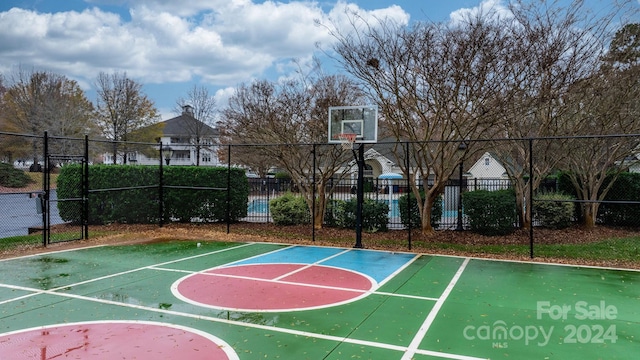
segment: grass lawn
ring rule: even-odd
[[[31,172],[25,172],[33,181],[34,182],[28,186],[31,187],[39,189],[42,189],[43,183],[43,173]],[[50,174],[50,179],[52,189],[57,187],[57,181],[59,174]]]
[[[640,237],[630,237],[628,238],[613,238],[585,244],[534,244],[534,253],[535,257],[544,258],[565,259],[598,261],[608,261],[615,260],[625,262],[637,262],[640,266]],[[430,243],[426,246],[414,246],[414,250],[419,251],[429,251],[448,250],[468,254],[498,255],[529,256],[530,252],[529,246],[517,245],[510,244],[500,245],[495,244],[485,245],[438,243]]]
[[[568,243],[534,244],[535,260],[543,261],[619,267],[640,268],[640,236],[605,238],[593,241],[577,243]],[[525,260],[529,258],[529,244],[498,243],[483,244],[477,243],[465,243],[453,241],[430,241],[414,240],[412,244],[411,252],[484,257]],[[90,231],[89,241],[96,241],[102,244],[110,244],[109,238],[125,238],[135,241],[150,241],[182,239],[223,240],[224,233],[218,228],[217,232],[211,233],[211,229],[206,226],[196,226],[189,228],[156,228],[150,231],[136,230],[136,226],[116,227],[111,229],[107,226]],[[309,238],[304,239],[298,234],[287,232],[287,227],[278,228],[271,232],[264,231],[257,236],[254,230],[249,230],[241,225],[233,225],[232,230],[233,241],[261,241],[260,236],[266,241],[288,243],[309,243]],[[42,234],[34,234],[0,239],[0,256],[8,254],[14,255],[22,249],[42,247]],[[367,238],[363,240],[365,248],[407,251],[406,241],[385,237],[385,233],[378,233],[375,238]],[[347,232],[346,236],[342,234],[328,237],[319,237],[315,244],[328,246],[347,247],[353,246],[353,237]],[[162,232],[171,229],[170,235]]]

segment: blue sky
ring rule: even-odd
[[[315,19],[325,22],[343,17],[346,6],[366,17],[389,17],[401,23],[416,21],[447,21],[462,11],[472,11],[481,6],[504,7],[507,0],[321,0],[317,1],[203,0],[3,0],[0,4],[0,72],[8,79],[18,66],[56,72],[79,82],[90,100],[96,101],[92,85],[99,72],[126,72],[128,76],[143,84],[145,93],[154,101],[164,120],[173,116],[177,99],[187,97],[187,91],[195,85],[207,87],[221,108],[238,84],[256,79],[285,77],[294,69],[292,58],[304,63],[317,53],[316,42],[329,49],[333,39],[321,28],[313,24]],[[605,6],[615,0],[588,0],[598,6]],[[333,64],[324,62],[324,68],[333,68]]]

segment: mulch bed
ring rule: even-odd
[[[24,247],[1,253],[0,258],[3,258],[90,246],[128,244],[178,240],[224,241],[239,242],[266,242],[329,246],[352,247],[355,243],[355,231],[347,229],[326,228],[314,230],[309,226],[278,226],[271,224],[249,223],[232,223],[228,234],[226,224],[172,224],[161,227],[154,225],[138,225],[116,224],[89,227],[90,239],[49,245],[47,248],[39,247]],[[524,246],[529,244],[529,231],[519,230],[510,235],[493,237],[476,234],[469,231],[437,231],[426,235],[415,229],[411,235],[414,252],[426,247],[430,253],[502,259],[532,261],[528,257],[506,254],[485,254],[480,252],[462,253],[449,250],[431,250],[428,243],[443,243],[472,245],[511,244]],[[621,237],[640,236],[640,229],[622,229],[599,226],[589,230],[576,226],[561,230],[534,229],[534,244],[585,244],[609,238]],[[393,251],[408,251],[407,231],[392,231],[362,234],[362,242],[366,248]],[[568,259],[533,258],[533,261],[569,264],[617,267],[640,269],[640,259],[636,262],[603,261],[599,262]],[[55,231],[64,231],[65,225],[59,225]],[[102,234],[97,236],[91,234]]]

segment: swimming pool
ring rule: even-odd
[[[248,204],[248,214],[268,214],[269,212],[269,200],[267,199],[253,199],[255,200],[251,200]]]
[[[269,199],[252,199],[248,204],[248,215],[254,215],[258,214],[265,215],[269,213]],[[400,217],[400,212],[398,203],[398,199],[392,199],[392,206],[389,213],[390,217]],[[457,211],[455,210],[442,211],[442,218],[457,218]],[[377,200],[383,203],[388,204],[388,199],[383,200]]]
[[[269,214],[269,199],[252,199],[248,204],[248,215],[255,214]],[[391,208],[389,212],[389,217],[399,217],[400,213],[397,199],[393,199]],[[389,201],[387,200],[377,200],[388,205]]]
[[[269,201],[276,197],[270,198],[255,198],[249,201],[247,205],[247,214],[246,221],[255,222],[270,222],[271,218]],[[401,220],[399,204],[397,199],[391,199],[392,206],[388,214],[388,223],[389,229],[405,229],[404,225],[402,225]],[[457,210],[444,210],[444,204],[441,218],[438,227],[440,229],[451,229],[457,227]],[[377,200],[388,205],[389,199],[379,199]]]

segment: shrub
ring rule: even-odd
[[[574,202],[568,202],[575,199],[572,196],[558,192],[542,192],[536,196],[533,205],[533,212],[534,220],[536,220],[544,227],[556,229],[560,229],[568,227],[571,223],[573,219],[575,211],[574,206],[575,208]]]
[[[164,191],[166,216],[177,219],[182,222],[189,222],[193,219],[208,222],[226,221],[227,211],[227,190],[176,189],[172,188]],[[227,188],[227,167],[219,167],[169,166],[164,168],[164,184],[173,186],[196,187],[210,187],[222,189]],[[232,168],[230,176],[230,193],[229,220],[235,221],[247,215],[247,208],[249,189],[248,181],[243,170]]]
[[[22,170],[14,168],[12,165],[5,163],[0,163],[0,186],[3,186],[13,188],[21,188],[33,183],[33,180],[26,174]]]
[[[311,218],[309,208],[305,200],[302,196],[296,196],[288,192],[287,194],[271,200],[270,205],[271,214],[274,224],[279,225],[293,225],[306,224],[310,223]]]
[[[326,204],[326,207],[324,217],[324,224],[330,227],[338,227],[338,222],[337,215],[339,204],[342,200],[329,199]]]
[[[410,219],[412,228],[421,228],[421,220],[418,205],[417,205],[415,196],[411,191],[408,193],[399,197],[398,204],[402,224],[406,227],[408,227]],[[432,227],[436,229],[439,227],[442,215],[442,197],[441,195],[433,202],[430,219]],[[411,217],[408,216],[408,200],[411,199]],[[424,198],[424,192],[421,192],[421,197]]]
[[[471,231],[484,235],[505,235],[511,233],[515,230],[516,208],[515,193],[511,190],[502,190],[496,191],[479,190],[463,193],[463,204],[464,212],[468,217],[470,225]]]
[[[383,202],[376,201],[372,199],[364,198],[362,206],[362,231],[369,232],[386,231],[387,229],[389,206]],[[335,203],[336,209],[335,214],[337,225],[346,228],[355,228],[357,220],[357,198],[353,197],[348,201],[340,200]]]
[[[102,165],[91,165],[89,169],[89,185],[91,190],[104,189],[121,189],[115,190],[90,192],[88,200],[90,224],[100,224],[117,222],[124,223],[154,223],[159,221],[159,166]],[[221,190],[201,190],[174,188],[164,188],[164,219],[175,219],[186,222],[196,219],[203,221],[226,221],[227,205],[226,207],[227,191]],[[192,167],[172,166],[163,168],[165,186],[227,188],[227,167]],[[229,219],[233,221],[246,216],[249,187],[244,171],[240,169],[231,169],[231,196],[229,210]],[[58,199],[79,198],[82,194],[81,173],[82,167],[76,164],[62,167],[58,180]],[[70,202],[60,201],[58,205],[62,219],[66,221],[76,221],[79,215]]]

